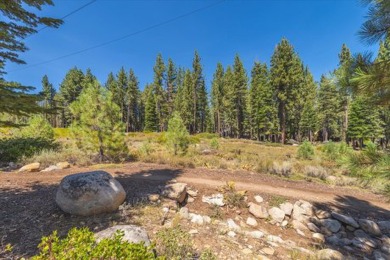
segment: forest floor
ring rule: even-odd
[[[310,202],[316,207],[351,215],[355,218],[365,218],[377,220],[390,220],[390,205],[385,197],[357,188],[338,187],[320,183],[293,180],[289,180],[266,174],[261,174],[248,171],[199,168],[190,169],[157,164],[137,162],[117,165],[95,165],[83,168],[74,168],[46,173],[40,172],[27,173],[11,172],[0,172],[0,236],[3,244],[11,243],[14,247],[11,257],[29,257],[37,253],[37,247],[42,236],[47,236],[57,229],[60,236],[64,235],[73,227],[88,227],[94,231],[99,231],[115,224],[138,224],[147,229],[152,241],[157,231],[163,228],[162,223],[164,200],[161,205],[153,205],[148,202],[147,195],[159,192],[159,187],[172,182],[184,182],[194,190],[198,190],[198,195],[193,202],[186,205],[190,212],[214,217],[216,211],[201,200],[202,196],[218,193],[218,189],[229,181],[234,181],[238,190],[246,190],[249,202],[256,195],[263,196],[265,205],[272,206],[287,201],[293,203],[298,200],[305,200]],[[67,175],[80,172],[92,171],[98,169],[105,170],[113,175],[123,186],[127,193],[126,203],[131,206],[112,214],[107,214],[91,217],[78,217],[63,213],[54,202],[56,190],[62,178]],[[261,249],[270,246],[264,242],[243,236],[232,237],[225,236],[216,222],[209,225],[196,226],[182,219],[180,223],[187,232],[191,230],[194,247],[199,250],[209,247],[221,259],[258,259],[264,253]],[[311,238],[298,235],[292,227],[284,229],[265,220],[260,220],[260,229],[265,233],[279,236],[294,242],[297,248],[312,249]],[[304,250],[298,251],[289,247],[275,247],[273,254],[267,255],[271,259],[303,259]],[[249,214],[246,210],[238,208],[233,209],[223,207],[217,217],[223,220],[231,218],[238,222],[245,222]],[[322,248],[334,247],[330,245],[321,245]]]

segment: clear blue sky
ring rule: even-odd
[[[27,66],[43,62],[112,40],[152,26],[219,1],[163,1],[97,0],[97,1],[65,19],[65,23],[58,29],[47,28],[25,40],[30,50],[20,56],[29,64],[25,65],[7,64],[6,69],[8,73],[4,78],[34,86],[40,91],[42,76],[46,74],[57,89],[68,70],[75,66],[84,70],[90,68],[100,81],[104,83],[109,72],[117,72],[123,65],[126,70],[133,68],[140,82],[140,87],[153,80],[153,67],[157,53],[161,53],[164,59],[172,58],[177,65],[191,67],[194,50],[198,50],[202,59],[207,86],[209,87],[217,62],[221,62],[225,66],[232,63],[236,52],[242,57],[248,76],[254,61],[268,62],[276,45],[285,36],[290,42],[318,81],[322,74],[333,70],[338,64],[338,55],[342,44],[346,43],[353,53],[377,49],[365,45],[359,40],[357,33],[367,11],[358,0],[289,0],[227,1],[210,8],[156,28],[135,35],[108,45],[42,65],[26,68]],[[62,17],[91,0],[54,0],[56,6],[45,8],[41,14],[57,17]]]

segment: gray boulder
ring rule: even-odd
[[[279,223],[283,221],[285,216],[285,212],[282,210],[276,207],[272,207],[272,208],[268,210],[268,212],[272,219]]]
[[[340,230],[341,226],[340,222],[336,220],[330,219],[323,219],[321,220],[320,221],[322,225],[322,226],[334,233],[336,233]]]
[[[126,194],[121,184],[105,171],[95,171],[91,172],[81,173],[69,175],[63,178],[56,193],[56,203],[65,212],[75,215],[87,216],[116,211],[125,200]]]
[[[117,231],[119,230],[123,232],[124,234],[122,240],[127,241],[130,243],[134,243],[138,244],[143,242],[145,246],[149,246],[150,245],[150,241],[147,233],[145,229],[141,227],[133,225],[118,225],[111,227],[101,231],[95,234],[96,239],[98,242],[106,238],[112,238]]]

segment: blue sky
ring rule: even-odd
[[[84,70],[90,68],[100,81],[104,83],[109,72],[117,72],[123,65],[126,70],[133,68],[140,82],[140,87],[153,80],[153,67],[157,53],[161,53],[164,59],[172,58],[178,66],[191,67],[194,50],[198,50],[202,60],[208,88],[218,61],[225,66],[232,64],[235,54],[239,54],[249,75],[254,61],[268,62],[277,43],[284,37],[289,40],[318,81],[321,75],[334,69],[338,63],[338,55],[342,44],[346,43],[353,53],[376,50],[375,46],[367,46],[359,40],[357,33],[367,11],[358,0],[277,0],[227,1],[175,21],[98,48],[41,65],[27,67],[75,52],[133,33],[219,1],[167,1],[99,0],[65,19],[65,23],[58,29],[47,28],[29,37],[25,41],[30,50],[20,55],[28,65],[7,64],[6,69],[8,73],[5,78],[41,89],[41,78],[46,74],[57,89],[69,69],[75,66]],[[45,8],[40,14],[57,17],[62,17],[91,0],[54,0],[56,6]]]

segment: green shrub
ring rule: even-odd
[[[39,115],[34,115],[36,116],[31,117],[29,121],[28,122],[28,126],[24,127],[21,128],[19,135],[24,138],[34,138],[48,140],[53,140],[54,138],[54,131],[50,124],[49,123],[43,116]]]
[[[218,140],[217,138],[213,138],[210,143],[210,147],[213,149],[219,149],[220,145]]]
[[[208,248],[204,250],[201,254],[199,258],[199,260],[217,260],[217,258],[215,254],[214,254],[210,248]]]
[[[173,117],[169,120],[168,125],[168,130],[166,135],[168,148],[174,152],[174,155],[177,155],[179,151],[183,154],[185,154],[186,153],[189,145],[189,134],[180,116],[176,111],[173,115]]]
[[[152,147],[150,142],[148,141],[144,142],[140,147],[139,150],[142,155],[147,156],[149,155],[154,151]]]
[[[306,141],[305,141],[299,146],[298,151],[298,158],[305,159],[312,159],[314,156],[314,150],[313,146],[310,142]]]
[[[30,157],[45,150],[56,150],[59,148],[59,144],[54,143],[50,140],[39,138],[14,138],[10,139],[0,139],[0,162],[15,162],[19,161],[25,157]]]
[[[42,238],[41,242],[38,247],[40,251],[38,255],[34,256],[32,260],[57,259],[61,260],[72,259],[132,259],[136,260],[141,259],[155,259],[152,247],[146,247],[142,244],[133,244],[122,240],[123,235],[124,234],[118,231],[112,238],[107,239],[103,239],[98,243],[94,237],[94,233],[85,228],[80,229],[72,228],[65,239],[60,239],[55,230],[51,235]]]
[[[193,249],[192,242],[190,235],[186,231],[182,230],[180,226],[176,226],[171,228],[167,228],[159,231],[157,234],[157,241],[156,245],[159,255],[163,255],[168,259],[176,260],[183,259],[191,259],[195,254],[195,250]]]

